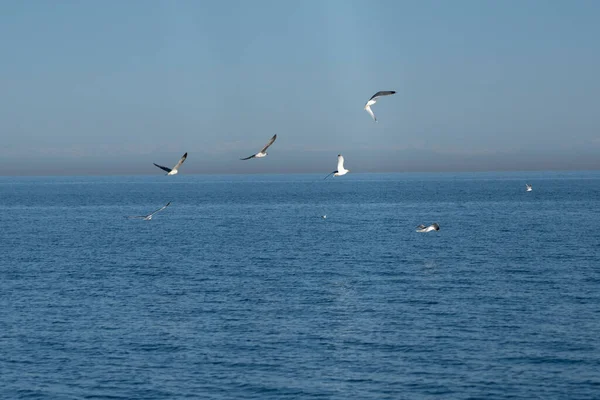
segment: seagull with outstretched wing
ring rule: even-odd
[[[334,171],[327,175],[324,179],[326,179],[333,174],[334,177],[338,176],[342,176],[349,172],[350,170],[345,169],[344,166],[344,157],[340,154],[338,154],[338,161],[337,170]]]
[[[263,148],[257,153],[248,157],[240,159],[241,160],[248,160],[254,158],[261,158],[266,156],[269,154],[265,151],[273,144],[277,137],[277,134],[275,134]]]
[[[422,225],[422,224],[416,227],[416,232],[424,233],[426,232],[435,231],[439,231],[440,229],[439,224],[435,223],[432,224],[428,226]]]
[[[172,169],[167,167],[162,166],[155,163],[153,163],[155,166],[167,172],[167,175],[174,175],[178,173],[178,169],[183,163],[186,160],[188,153],[186,152],[179,161]]]
[[[364,108],[371,116],[375,122],[378,122],[376,117],[371,109],[371,106],[375,104],[377,101],[379,97],[385,96],[392,95],[396,93],[395,91],[379,91],[376,93],[369,99]]]
[[[171,203],[171,201],[170,200],[167,204],[153,212],[147,215],[141,216],[133,216],[127,217],[131,219],[136,219],[151,220],[154,214],[155,214],[163,210],[168,207]]]

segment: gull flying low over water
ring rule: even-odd
[[[261,158],[266,156],[269,154],[265,151],[273,144],[277,137],[277,134],[275,134],[263,148],[257,153],[248,157],[240,159],[241,160],[248,160],[254,158]]]
[[[344,158],[340,153],[338,156],[338,161],[337,170],[334,171],[327,175],[324,179],[326,179],[333,174],[334,178],[336,176],[342,176],[349,172],[350,170],[345,169],[344,166]]]
[[[526,191],[528,192],[532,191],[532,185],[530,184],[526,184]]]
[[[170,200],[167,204],[151,213],[147,215],[143,216],[131,216],[127,218],[134,219],[139,218],[145,220],[151,220],[154,214],[155,214],[163,210],[168,207],[171,203],[171,201]]]
[[[440,228],[438,224],[436,223],[434,223],[428,226],[423,225],[419,225],[416,229],[416,232],[421,232],[419,233],[434,231],[439,231]]]
[[[378,122],[376,117],[371,109],[371,106],[375,104],[377,101],[379,97],[385,96],[392,95],[396,93],[395,91],[379,91],[376,93],[369,99],[364,108],[371,116],[375,122]]]
[[[174,175],[178,173],[178,169],[183,163],[186,160],[187,156],[187,152],[186,152],[179,161],[172,169],[153,163],[155,166],[167,172],[167,175]]]

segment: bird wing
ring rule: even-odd
[[[326,179],[333,174],[339,171],[336,171],[338,170],[334,171],[327,175],[324,179]]]
[[[377,122],[377,120],[373,112],[370,107],[371,106],[365,106],[365,110],[369,113],[375,122]]]
[[[252,155],[251,156],[244,158],[239,159],[241,160],[248,160],[253,158],[257,155]]]
[[[379,91],[373,95],[369,100],[372,100],[379,97],[390,95],[392,95],[396,93],[396,91]]]
[[[273,144],[277,137],[276,133],[262,149],[261,152],[265,152],[268,148],[269,147]]]
[[[167,172],[171,172],[172,170],[172,169],[159,165],[155,163],[152,163],[156,166],[162,169]]]
[[[186,152],[179,161],[173,168],[173,170],[177,170],[183,163],[186,160],[187,156],[187,152]]]
[[[340,154],[338,155],[338,159],[337,170],[339,171],[344,170],[344,157]]]
[[[416,228],[417,230],[421,229],[425,229],[426,227],[425,226],[421,224],[422,225],[417,226]]]
[[[161,211],[168,207],[171,204],[170,200],[167,204],[160,208],[156,210],[150,214],[148,215],[153,215],[160,211]]]

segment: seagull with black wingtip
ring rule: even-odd
[[[174,175],[178,173],[178,169],[183,163],[186,160],[188,153],[186,152],[179,161],[172,169],[167,167],[162,166],[155,163],[153,163],[155,166],[167,172],[166,176],[167,175]]]
[[[152,220],[152,219],[154,215],[155,214],[163,210],[168,207],[171,203],[171,201],[170,200],[167,204],[153,212],[149,214],[142,216],[131,216],[127,218],[134,219],[138,219],[148,220],[146,221]]]
[[[265,157],[269,154],[265,151],[273,144],[277,137],[277,134],[275,134],[263,148],[257,153],[248,157],[240,159],[241,160],[248,160],[254,158],[260,158]]]
[[[376,117],[371,109],[371,106],[375,104],[380,97],[392,95],[396,93],[396,91],[379,91],[376,93],[369,99],[364,108],[371,116],[375,122],[378,122]]]
[[[333,174],[334,177],[338,176],[342,176],[349,172],[350,170],[344,168],[344,157],[340,154],[338,154],[338,161],[337,170],[334,171],[327,175],[324,179],[326,179]]]

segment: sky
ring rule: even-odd
[[[173,166],[185,151],[190,153],[181,173],[328,173],[335,169],[337,154],[342,153],[352,172],[540,170],[600,169],[600,116],[598,98],[600,94],[600,1],[509,0],[499,1],[458,0],[454,1],[341,0],[165,1],[142,0],[89,2],[63,1],[0,2],[0,175],[162,174],[152,163]],[[396,90],[396,95],[380,99],[373,109],[380,122],[375,123],[363,109],[367,100],[378,90]],[[238,160],[258,151],[274,133],[279,137],[264,159]]]

